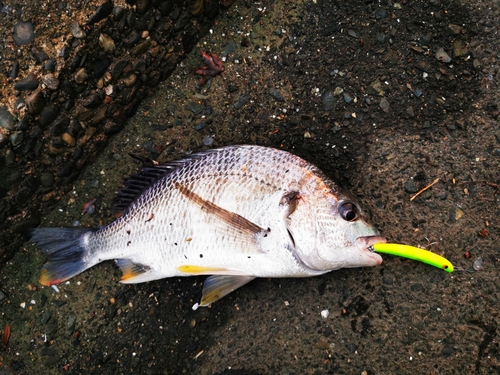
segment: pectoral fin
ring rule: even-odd
[[[176,183],[175,186],[184,196],[199,206],[203,210],[214,215],[224,222],[232,227],[245,233],[254,234],[264,233],[270,231],[264,229],[241,216],[237,214],[220,207],[213,203],[204,199],[181,184]]]
[[[220,238],[224,238],[225,245],[236,253],[243,254],[262,254],[263,252],[258,243],[260,237],[266,237],[269,233],[271,229],[264,229],[240,215],[225,209],[209,201],[204,199],[183,185],[176,183],[175,186],[185,197],[202,211],[210,216],[203,224],[205,231],[208,224],[211,228],[210,230],[216,231]]]
[[[251,281],[256,277],[252,276],[244,276],[222,275],[218,275],[214,276],[210,276],[205,280],[201,299],[200,306],[207,306],[225,296],[240,287],[246,284]]]

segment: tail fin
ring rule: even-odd
[[[36,228],[30,231],[31,240],[36,243],[42,252],[48,256],[48,261],[43,267],[40,279],[40,284],[48,286],[62,282],[80,273],[94,265],[95,263],[86,261],[85,258],[88,252],[85,246],[86,238],[94,231],[87,228]]]

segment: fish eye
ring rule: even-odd
[[[358,211],[356,206],[351,202],[344,202],[339,208],[339,212],[343,219],[350,222],[354,221],[358,219]]]

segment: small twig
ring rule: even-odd
[[[425,191],[431,187],[439,181],[439,178],[436,178],[435,180],[423,188],[415,194],[410,198],[410,201],[412,201],[418,196]]]
[[[194,359],[198,359],[204,352],[204,350],[201,350],[194,358]]]

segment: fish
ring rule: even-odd
[[[356,200],[325,175],[319,168],[292,153],[269,147],[250,145],[237,145],[204,151],[164,164],[145,167],[125,181],[112,206],[122,214],[108,225],[98,229],[86,228],[36,228],[31,230],[31,239],[48,258],[41,271],[40,284],[48,286],[60,283],[103,261],[114,260],[123,273],[121,283],[140,283],[170,277],[208,275],[204,282],[200,306],[207,306],[256,278],[280,278],[317,276],[341,268],[377,266],[382,263],[382,257],[371,249],[371,245],[387,241],[369,221]]]

